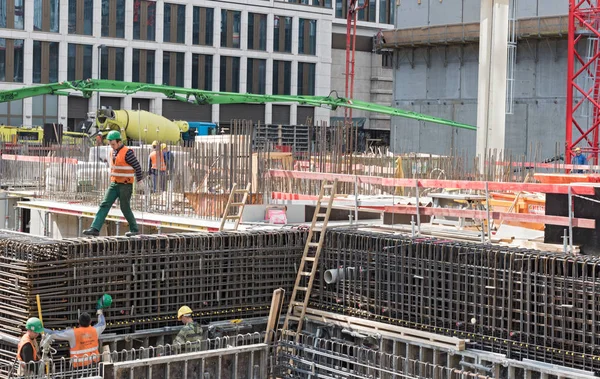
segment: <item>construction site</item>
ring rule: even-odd
[[[71,64],[52,81],[51,64],[35,79],[36,62],[25,64],[23,83],[17,81],[16,57],[10,56],[0,94],[0,378],[167,379],[171,378],[260,379],[272,378],[581,379],[600,377],[600,0],[444,0],[271,2],[270,7],[249,2],[248,9],[208,9],[214,1],[124,2],[124,36],[98,14],[98,25],[86,36],[84,10],[93,2],[43,0],[40,31],[53,28],[53,12],[78,12],[56,31],[66,41],[41,41],[43,58],[56,42]],[[154,82],[127,68],[121,78],[114,59],[123,37],[126,61],[147,57],[135,41],[156,19],[156,44],[180,43],[178,23],[195,22],[181,33],[188,52],[163,52]],[[209,27],[196,33],[196,22],[212,24],[223,49],[241,38],[241,88],[230,87],[233,58],[215,54],[211,64],[193,45],[211,35],[207,49],[219,47]],[[287,63],[266,57],[267,90],[255,76],[262,57],[279,54],[273,38],[285,45],[284,13],[289,11],[292,79],[276,79]],[[37,41],[10,39],[38,28],[32,7],[17,0],[6,2],[8,15],[25,14],[22,31],[12,21],[0,27],[17,30],[3,45],[14,50],[20,41],[35,50]],[[87,66],[69,40],[72,29],[90,39],[108,37],[94,50],[88,77],[68,77],[72,62],[83,76]],[[97,341],[87,353],[79,344],[82,314],[91,314]],[[118,19],[120,1],[94,0],[93,6]],[[194,82],[213,64],[218,92]],[[188,319],[201,326],[195,340],[180,341]],[[21,360],[25,337],[35,330],[32,361]],[[53,103],[57,111],[37,117],[36,105]],[[128,189],[131,200],[119,194],[105,206],[115,185]],[[60,334],[72,327],[78,348]],[[361,67],[365,61],[383,62],[384,70]],[[268,32],[245,33],[263,21]],[[296,57],[311,51],[309,37],[315,37],[314,57]],[[263,53],[247,52],[267,40]],[[247,30],[235,33],[237,16]],[[309,86],[308,67],[317,72]]]

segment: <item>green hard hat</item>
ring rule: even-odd
[[[102,309],[110,307],[112,304],[112,297],[108,294],[104,294],[103,296],[98,299],[97,305],[97,309]]]
[[[114,140],[121,140],[121,136],[120,132],[116,131],[117,130],[113,130],[109,132],[107,136],[107,140],[111,141]]]
[[[36,333],[42,333],[44,330],[42,323],[40,319],[35,317],[32,317],[27,320],[26,325],[26,329],[32,331]]]

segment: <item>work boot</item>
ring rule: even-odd
[[[99,236],[99,231],[93,228],[90,228],[83,231],[82,234],[88,236]]]
[[[138,233],[140,232],[135,232],[129,231],[131,232],[126,232],[125,235],[127,237],[132,237],[140,234]]]

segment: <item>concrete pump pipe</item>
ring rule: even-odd
[[[116,130],[122,133],[124,132],[128,139],[135,140],[140,140],[147,144],[151,143],[155,140],[168,143],[180,141],[181,133],[189,129],[188,123],[184,121],[172,121],[162,116],[158,115],[142,110],[123,110],[101,109],[97,111],[97,125],[100,130]]]
[[[332,269],[325,271],[324,275],[324,279],[327,284],[331,284],[335,283],[339,280],[342,280],[347,278],[350,279],[355,271],[355,267],[348,267],[346,268],[342,268]]]

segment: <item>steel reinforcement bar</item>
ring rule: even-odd
[[[309,306],[314,308],[467,339],[472,342],[467,346],[504,354],[513,359],[531,359],[579,369],[596,371],[600,369],[600,258],[587,256],[575,257],[537,251],[423,238],[412,239],[404,236],[363,231],[337,229],[328,233],[325,249],[321,257],[319,278],[315,282],[312,301]]]

